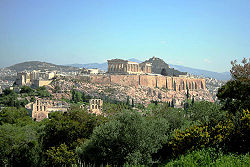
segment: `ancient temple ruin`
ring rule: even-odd
[[[151,64],[149,63],[138,63],[126,60],[118,59],[111,59],[113,60],[108,60],[108,73],[117,74],[144,74],[151,73]]]

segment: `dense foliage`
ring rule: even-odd
[[[151,119],[143,116],[139,113],[135,112],[128,112],[124,111],[124,113],[119,114],[114,117],[111,121],[95,129],[89,141],[83,144],[77,151],[80,158],[85,162],[99,165],[102,164],[109,164],[116,165],[120,166],[127,163],[135,165],[144,164],[152,164],[152,153],[156,153],[158,149],[162,147],[162,144],[167,141],[167,135],[165,134],[168,130],[168,124],[166,120],[158,118],[159,119]]]

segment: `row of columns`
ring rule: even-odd
[[[118,63],[116,64],[109,64],[108,69],[109,72],[139,72],[139,64],[128,64]]]

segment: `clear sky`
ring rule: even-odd
[[[133,58],[144,60],[154,56],[164,59],[167,63],[174,64],[220,72],[228,71],[231,68],[230,61],[235,59],[240,60],[244,57],[250,58],[250,0],[0,0],[0,67],[4,67],[18,63],[32,60],[44,61],[57,64],[66,64],[79,63],[81,64],[97,62],[102,63],[108,59],[117,58],[126,59]]]

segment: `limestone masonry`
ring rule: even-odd
[[[124,86],[132,86],[137,88],[140,87],[161,88],[165,88],[169,90],[179,91],[188,89],[191,90],[195,90],[206,89],[205,86],[205,79],[196,78],[178,77],[165,76],[151,75],[115,75],[109,74],[111,75],[102,75],[88,76],[91,83],[108,84],[116,84]]]

